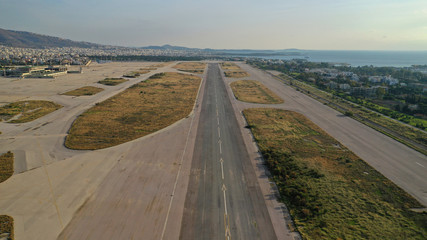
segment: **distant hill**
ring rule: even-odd
[[[207,52],[213,54],[223,55],[240,56],[287,56],[289,55],[294,56],[298,56],[302,54],[300,49],[295,49],[271,50],[264,50],[242,49],[219,49],[203,48],[205,49],[197,48],[191,48],[178,46],[174,46],[168,44],[161,46],[153,46],[141,47],[140,49],[168,50],[196,51],[199,52]]]
[[[190,51],[203,51],[207,49],[192,48],[176,46],[174,46],[166,44],[167,45],[159,46],[153,46],[141,47],[141,49],[146,49],[163,50],[173,50]]]
[[[27,32],[21,31],[6,30],[0,28],[0,45],[8,46],[12,47],[33,48],[40,48],[63,47],[76,47],[87,48],[96,47],[102,45],[86,42],[79,42],[61,38],[49,36]]]

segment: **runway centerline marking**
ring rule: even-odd
[[[218,132],[219,138],[221,137],[220,134],[220,127],[218,126],[217,130],[218,128]]]
[[[224,216],[225,234],[226,239],[229,240],[231,236],[229,224],[229,219],[227,207],[226,192],[226,188],[224,183],[222,187],[222,188],[224,200],[224,212],[225,212]]]
[[[415,162],[416,164],[424,168],[425,168],[425,166],[417,162]]]
[[[221,157],[220,162],[221,168],[222,180],[224,180],[224,174],[223,163],[224,161]]]
[[[219,141],[218,140],[220,154],[222,154],[222,143],[220,138]]]

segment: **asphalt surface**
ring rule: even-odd
[[[190,177],[184,209],[184,214],[181,227],[180,239],[277,239],[256,175],[243,140],[242,134],[233,110],[218,64],[209,64],[203,102],[201,109],[192,162]]]

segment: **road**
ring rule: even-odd
[[[190,178],[184,209],[180,239],[277,239],[256,175],[243,140],[242,134],[236,118],[224,83],[222,79],[218,64],[211,63],[208,68],[207,79],[196,138],[196,145],[194,149]]]
[[[407,192],[416,198],[422,205],[427,206],[427,158],[426,156],[355,120],[344,116],[335,110],[280,82],[261,70],[253,68],[245,64],[238,64],[251,75],[247,79],[257,80],[261,82],[279,96],[283,98],[285,102],[281,104],[270,105],[250,104],[237,101],[233,101],[233,103],[239,111],[246,108],[257,107],[271,107],[295,111],[303,114],[337,140],[348,148],[374,168]],[[227,79],[227,84],[235,80]]]

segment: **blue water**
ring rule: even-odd
[[[305,59],[312,62],[346,63],[352,66],[359,66],[372,65],[378,67],[386,66],[399,67],[409,67],[412,65],[427,65],[427,51],[344,51],[338,50],[334,51],[326,50],[290,50],[288,54],[292,54],[293,55],[281,56],[253,56],[269,59],[281,59],[285,60],[300,59]]]

